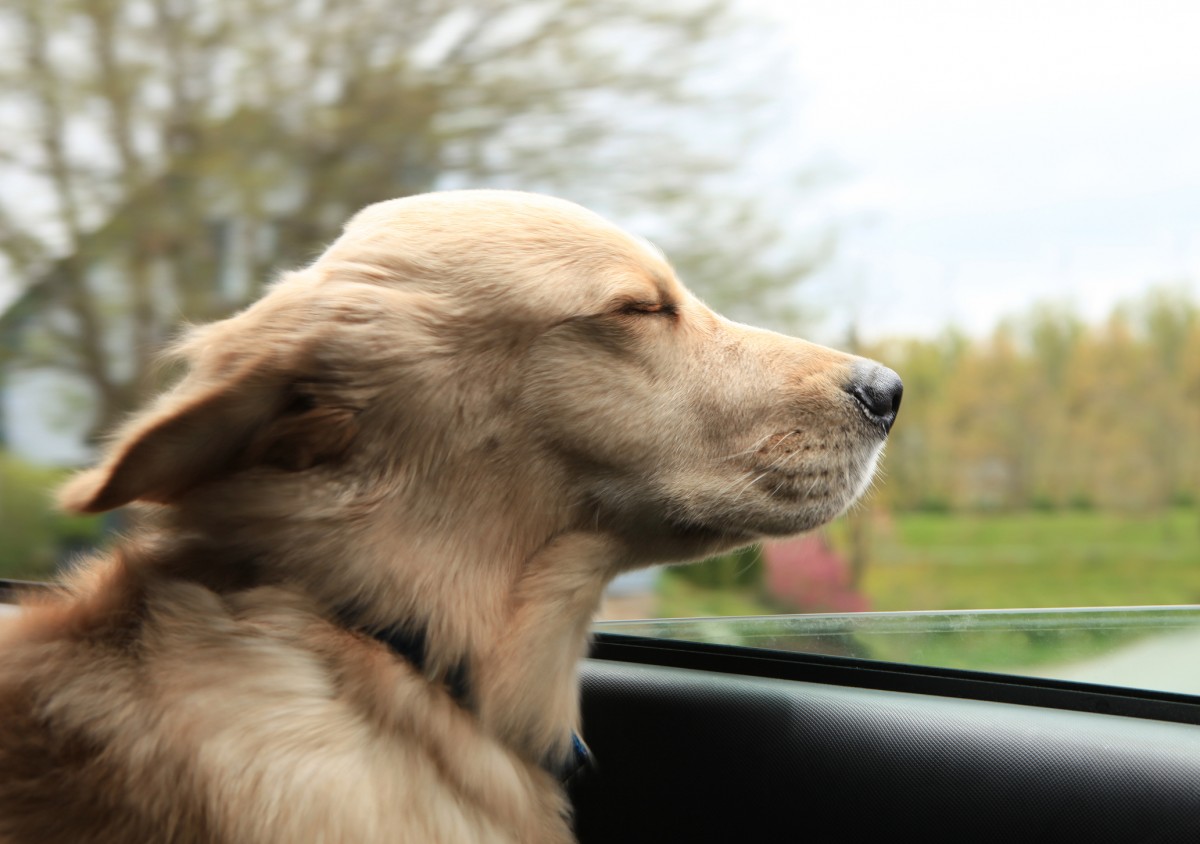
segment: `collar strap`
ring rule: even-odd
[[[343,610],[335,614],[343,626],[368,636],[383,644],[395,654],[411,664],[416,670],[432,682],[440,682],[429,677],[426,670],[427,654],[427,633],[423,626],[395,625],[380,629],[359,626],[352,621],[353,615],[349,610]],[[555,776],[565,785],[569,783],[584,770],[592,766],[592,757],[589,749],[577,733],[572,730],[570,753],[566,760],[560,763],[544,760],[541,766],[548,772]],[[467,663],[464,658],[454,665],[440,681],[450,695],[465,711],[474,712],[470,692]]]
[[[474,712],[474,707],[470,698],[470,683],[466,659],[460,659],[441,677],[431,677],[426,667],[428,653],[426,628],[415,624],[393,624],[389,627],[381,628],[366,627],[356,622],[354,608],[348,606],[336,611],[334,615],[338,623],[348,630],[354,630],[377,641],[417,670],[429,681],[443,687],[460,706],[469,712]]]
[[[384,644],[392,651],[405,659],[431,682],[440,682],[455,701],[463,708],[469,711],[474,711],[470,690],[467,660],[461,659],[449,668],[442,677],[436,679],[430,676],[426,666],[427,660],[427,635],[424,627],[412,629],[400,626],[395,626],[380,631],[364,630],[363,632]]]
[[[561,765],[556,767],[543,763],[543,768],[558,778],[563,785],[569,785],[584,771],[592,767],[593,761],[590,750],[577,733],[572,730],[571,739],[571,756]]]

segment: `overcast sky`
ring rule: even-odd
[[[951,321],[977,332],[1043,298],[1070,302],[1092,317],[1157,282],[1194,279],[1200,272],[1200,2],[1025,0],[979,3],[968,0],[750,0],[777,23],[794,67],[786,96],[797,104],[796,148],[837,160],[842,176],[824,199],[841,222],[844,243],[837,259],[805,293],[827,309],[826,331],[835,337],[853,318],[869,339],[892,334],[932,334]]]

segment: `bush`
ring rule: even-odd
[[[759,587],[763,579],[763,569],[760,549],[756,545],[741,550],[709,559],[702,562],[672,569],[672,575],[704,588],[722,590]]]
[[[63,478],[64,471],[34,465],[0,451],[0,578],[43,579],[49,577],[71,552],[94,546],[100,541],[103,531],[99,517],[75,517],[59,514],[53,508],[50,494]]]
[[[1069,509],[1080,512],[1090,512],[1096,510],[1095,501],[1088,493],[1078,492],[1072,495],[1068,502]]]
[[[869,603],[852,582],[850,566],[845,558],[832,548],[826,536],[819,533],[810,533],[805,535],[768,543],[763,552],[766,575],[766,590],[772,601],[791,612],[860,612],[870,609]]]
[[[1029,505],[1030,509],[1036,512],[1054,512],[1057,508],[1057,502],[1050,496],[1043,493],[1032,495]]]
[[[921,498],[914,507],[914,512],[925,513],[946,514],[952,510],[951,504],[948,498],[942,496],[932,495]]]
[[[1197,504],[1197,497],[1195,493],[1189,490],[1178,490],[1172,494],[1170,503],[1172,507],[1185,508],[1194,508]]]

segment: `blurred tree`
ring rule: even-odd
[[[1010,502],[1011,506],[1055,509],[1068,503],[1074,492],[1071,479],[1082,469],[1079,459],[1087,460],[1087,454],[1080,455],[1074,435],[1079,429],[1072,421],[1076,412],[1068,405],[1085,403],[1074,392],[1074,383],[1069,376],[1072,363],[1086,334],[1086,327],[1080,318],[1062,305],[1038,304],[1017,319],[1018,343],[1023,341],[1030,359],[1021,406],[1015,412],[1025,433],[1023,441],[1015,446],[1023,452],[1023,461],[1028,473],[1025,485]]]
[[[786,288],[815,271],[832,256],[837,242],[832,229],[814,229],[803,242],[780,219],[771,217],[766,206],[751,198],[712,197],[701,190],[694,191],[669,224],[671,230],[658,239],[681,276],[708,305],[729,318],[792,333],[808,321],[804,307]]]
[[[1086,330],[1085,326],[1081,319],[1065,307],[1042,304],[1034,307],[1021,321],[1035,360],[1041,373],[1041,379],[1054,387],[1060,387],[1065,379],[1068,364]]]
[[[13,0],[0,11],[0,170],[11,187],[0,198],[0,253],[12,274],[32,285],[0,331],[27,336],[10,356],[72,374],[95,399],[94,431],[106,429],[153,384],[152,357],[182,316],[196,321],[219,317],[251,300],[274,269],[309,260],[353,210],[377,200],[443,187],[487,184],[557,192],[627,218],[648,207],[672,209],[679,215],[671,247],[698,286],[714,293],[743,283],[757,289],[791,286],[822,253],[820,244],[798,259],[780,233],[749,208],[704,194],[704,178],[729,168],[740,147],[723,154],[689,142],[752,112],[757,103],[744,92],[695,83],[727,54],[754,55],[730,47],[739,36],[726,0],[681,0],[664,4],[627,0],[402,0]],[[719,243],[691,230],[696,207],[721,213]],[[726,244],[745,246],[732,261],[719,261]]]
[[[1200,406],[1194,397],[1189,401],[1187,353],[1190,341],[1200,327],[1200,310],[1182,287],[1160,286],[1152,289],[1132,306],[1136,328],[1146,346],[1142,361],[1144,387],[1149,407],[1155,408],[1154,414],[1143,414],[1143,428],[1148,441],[1147,456],[1153,461],[1156,480],[1155,503],[1164,503],[1194,492],[1193,484],[1197,469],[1198,425],[1197,410]]]
[[[1184,362],[1184,355],[1189,339],[1194,333],[1200,321],[1200,311],[1183,288],[1159,286],[1150,290],[1143,299],[1135,303],[1130,307],[1136,320],[1140,323],[1143,336],[1153,349],[1158,362],[1165,371],[1173,374],[1179,371]]]
[[[971,342],[965,335],[952,330],[933,340],[910,340],[871,347],[865,350],[866,356],[890,363],[901,375],[906,386],[901,420],[890,434],[884,464],[885,482],[880,484],[879,497],[884,505],[907,509],[943,510],[949,507],[954,469],[947,446],[952,440],[949,430],[954,412],[952,400],[947,394],[951,373],[956,371]]]
[[[985,509],[997,509],[1015,506],[1028,487],[1029,471],[1026,443],[1032,432],[1029,426],[1027,361],[1022,357],[1012,324],[1001,324],[986,342],[978,343],[965,355],[951,373],[945,389],[952,408],[949,430],[951,459],[954,465],[951,493],[957,502]]]
[[[1174,504],[1194,505],[1200,496],[1200,323],[1195,302],[1176,289],[1155,288],[1139,299],[1117,308],[1103,325],[1090,326],[1062,307],[1039,306],[1007,322],[985,341],[951,335],[945,342],[911,341],[868,350],[868,354],[891,363],[906,379],[905,407],[889,444],[883,500],[903,509],[928,509],[1097,507],[1124,510],[1148,510]]]
[[[1174,491],[1173,497],[1179,504],[1189,504],[1197,508],[1198,522],[1200,524],[1200,320],[1194,320],[1191,325],[1184,348],[1180,376],[1180,398],[1184,405],[1187,429],[1194,433],[1185,440],[1182,464],[1182,485]]]

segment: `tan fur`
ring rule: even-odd
[[[360,212],[315,264],[282,278],[259,302],[233,318],[192,331],[177,350],[191,368],[184,380],[118,433],[100,466],[76,477],[60,493],[65,508],[94,512],[134,503],[141,527],[0,628],[0,842],[566,842],[572,840],[565,796],[547,764],[565,757],[578,719],[575,669],[605,583],[626,568],[687,559],[819,525],[847,507],[869,480],[884,439],[843,387],[857,358],[720,319],[684,289],[659,253],[578,206],[536,195],[481,191],[434,194],[382,203]],[[360,630],[401,624],[424,629],[429,647],[424,673]],[[470,701],[461,703],[442,684],[453,670],[466,666]]]

